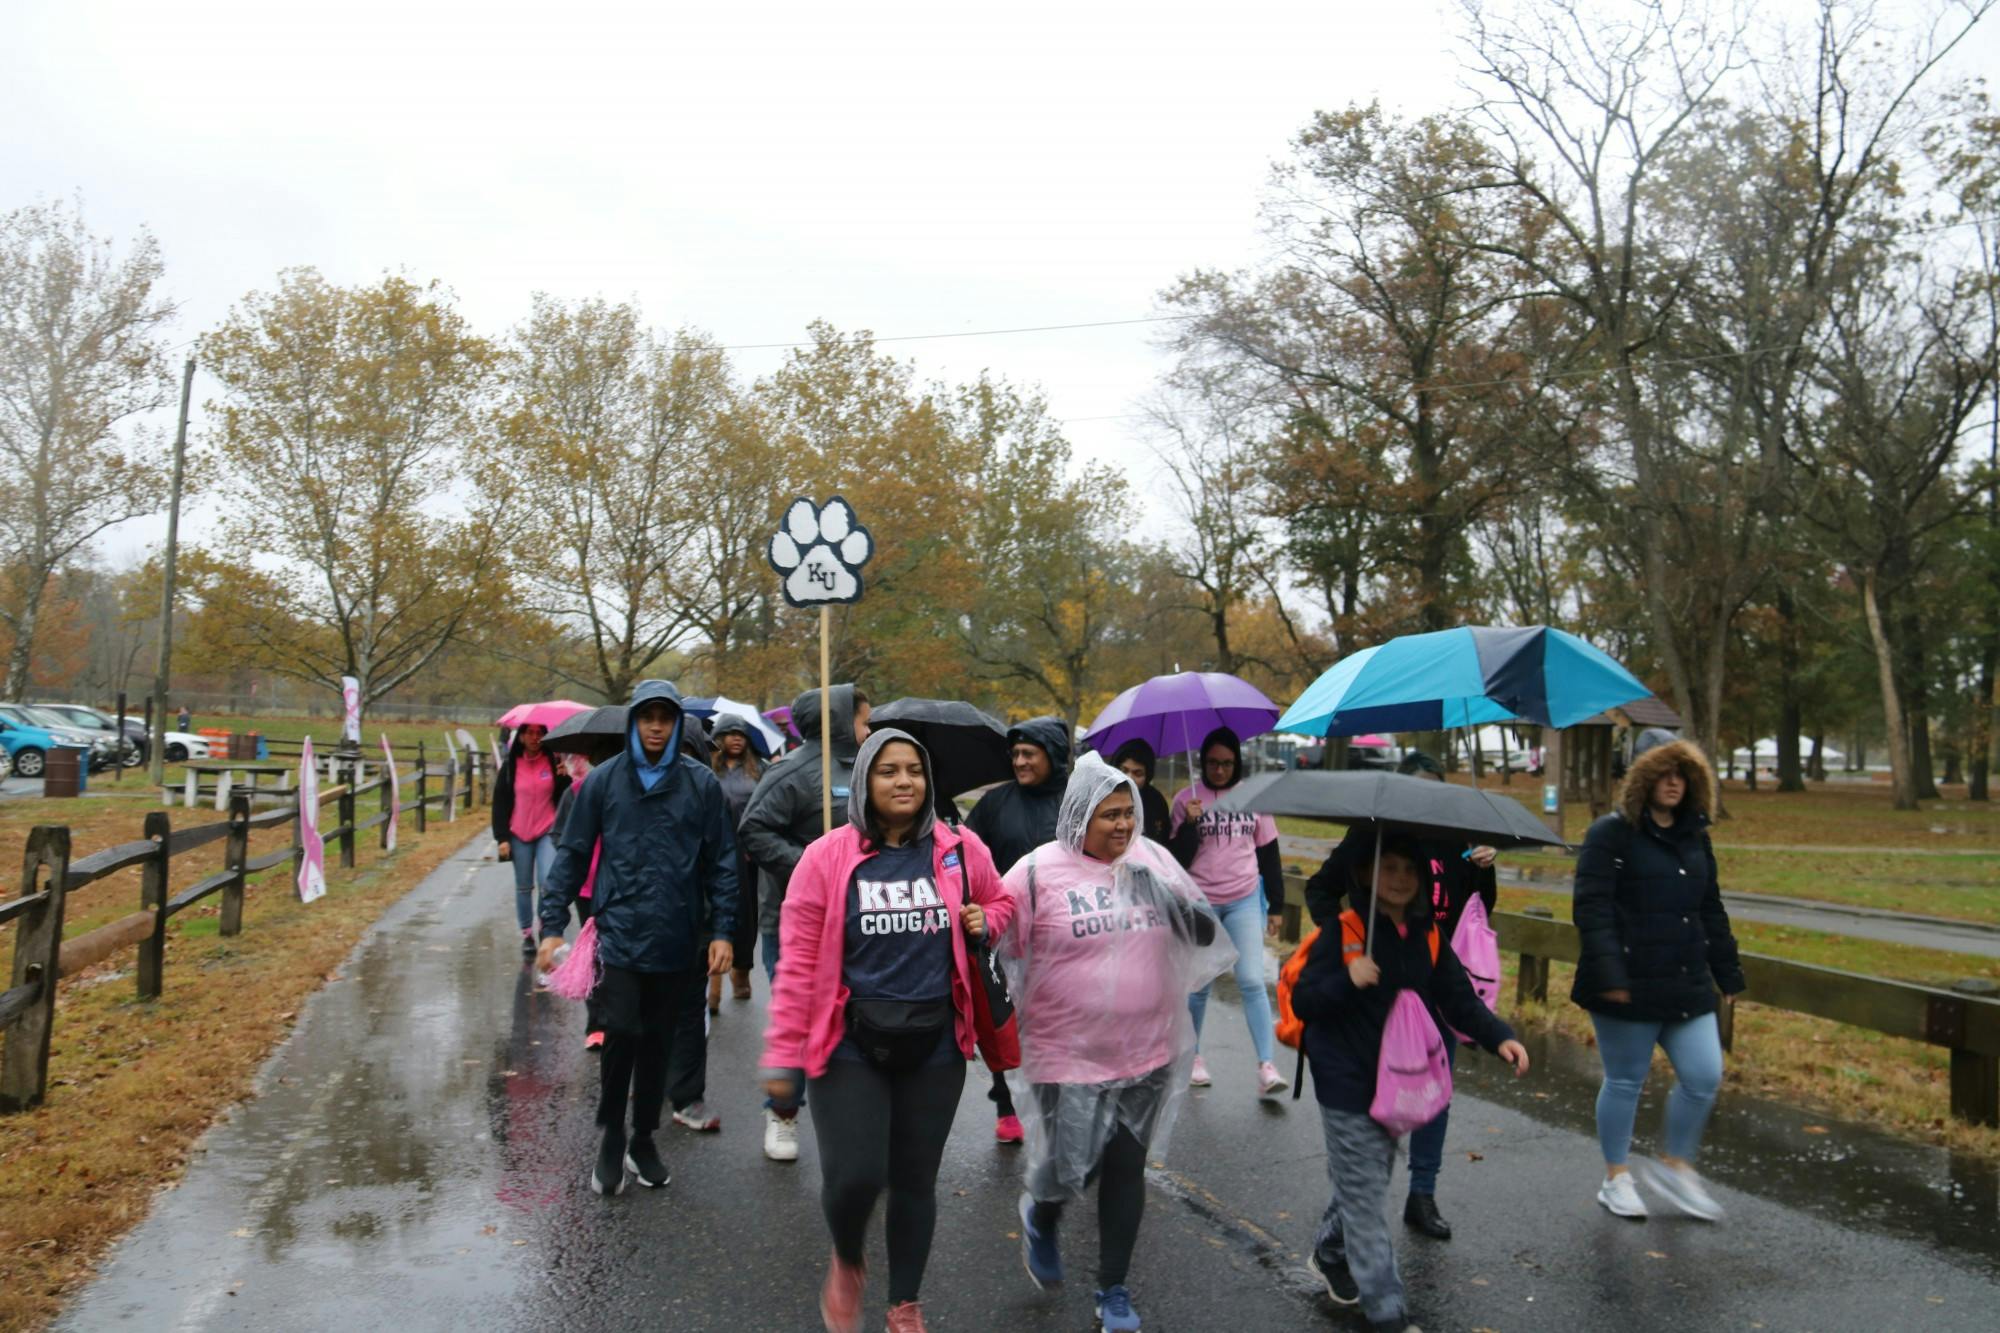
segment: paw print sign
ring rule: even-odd
[[[862,597],[861,567],[873,554],[873,540],[843,496],[835,495],[819,506],[806,496],[796,499],[787,510],[782,527],[770,540],[767,553],[770,564],[782,576],[784,596],[791,605],[802,607],[855,603]]]

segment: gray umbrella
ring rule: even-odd
[[[1565,844],[1516,801],[1457,784],[1372,770],[1336,772],[1298,770],[1250,776],[1216,803],[1220,809],[1330,820],[1345,823],[1376,820],[1375,864],[1379,870],[1382,837],[1386,827],[1440,841],[1475,841],[1498,847]],[[1372,957],[1375,875],[1371,877],[1367,948]]]
[[[581,754],[593,764],[601,763],[620,752],[626,744],[627,724],[627,707],[623,705],[608,705],[572,715],[559,723],[546,734],[543,745],[552,752]]]

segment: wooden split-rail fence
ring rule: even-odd
[[[147,814],[141,838],[73,859],[69,827],[36,825],[28,835],[18,897],[0,904],[0,927],[15,925],[12,983],[0,996],[0,1114],[37,1106],[46,1092],[58,981],[137,945],[136,991],[140,1000],[159,998],[164,985],[166,929],[173,916],[219,893],[219,935],[240,934],[248,877],[290,863],[295,875],[304,858],[298,791],[283,792],[287,804],[253,812],[252,793],[247,788],[227,795],[226,820],[175,829],[165,809]],[[456,763],[431,766],[420,749],[414,769],[397,771],[406,796],[395,809],[414,813],[417,833],[423,833],[434,813],[448,821],[490,799],[492,757],[475,750]],[[319,790],[319,805],[335,804],[335,826],[320,829],[330,864],[353,868],[357,837],[373,829],[386,845],[392,798],[390,778],[377,761],[373,780],[356,781],[353,767],[337,770],[350,779]],[[110,875],[134,867],[142,870],[138,911],[70,939],[62,937],[65,896]],[[170,896],[170,873],[175,859],[216,842],[223,843],[222,868]],[[252,830],[285,826],[292,828],[292,845],[252,858],[248,849]],[[358,802],[373,793],[379,808],[365,817],[358,815]]]

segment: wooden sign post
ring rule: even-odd
[[[832,605],[857,603],[862,595],[861,568],[873,554],[873,540],[847,501],[837,493],[818,506],[808,497],[797,497],[788,508],[780,530],[771,538],[767,548],[768,563],[781,575],[784,598],[791,606],[820,608],[820,727],[823,833],[833,828],[831,771],[830,638]]]

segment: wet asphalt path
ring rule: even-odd
[[[813,1329],[825,1248],[811,1133],[795,1166],[765,1161],[752,1078],[763,1004],[725,1001],[711,1041],[710,1098],[725,1120],[719,1136],[666,1130],[672,1185],[602,1201],[588,1192],[594,1074],[577,1008],[532,989],[512,938],[509,872],[479,857],[483,839],[392,909],[309,1009],[260,1080],[261,1094],[210,1133],[179,1188],[164,1194],[58,1326],[67,1329]],[[1707,1162],[1731,1219],[1719,1228],[1675,1219],[1624,1224],[1598,1210],[1588,1054],[1562,1047],[1517,1086],[1482,1056],[1464,1062],[1439,1197],[1460,1237],[1446,1246],[1396,1234],[1416,1316],[1430,1329],[1807,1330],[1992,1329],[2000,1285],[1996,1172],[1833,1124],[1808,1134],[1803,1115],[1734,1097],[1720,1110]],[[1313,1102],[1258,1102],[1248,1091],[1253,1059],[1237,1005],[1218,995],[1206,1045],[1220,1085],[1193,1097],[1153,1187],[1132,1281],[1148,1330],[1361,1329],[1356,1317],[1330,1308],[1299,1264],[1326,1192]],[[1095,1216],[1080,1206],[1065,1233],[1070,1288],[1045,1297],[1021,1273],[1016,1236],[1017,1155],[994,1146],[983,1081],[971,1077],[940,1177],[940,1222],[924,1299],[937,1330],[1088,1330]],[[868,1329],[881,1328],[881,1278],[871,1285]],[[870,1267],[885,1273],[878,1228]]]

